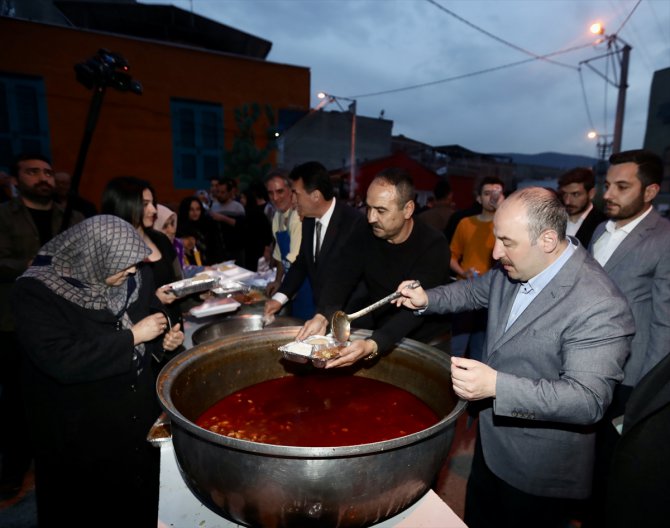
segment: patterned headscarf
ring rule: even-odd
[[[106,284],[105,279],[141,262],[150,254],[150,250],[137,232],[130,224],[115,216],[107,215],[100,215],[89,218],[58,235],[42,247],[28,269],[20,278],[30,277],[40,281],[57,295],[83,308],[94,310],[108,310],[121,320],[123,328],[131,328],[132,324],[126,313],[126,309],[138,296],[140,281],[139,275],[118,286],[110,286]]]

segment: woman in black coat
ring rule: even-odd
[[[113,216],[102,215],[90,218],[60,234],[42,248],[30,267],[16,282],[12,298],[18,337],[25,353],[24,362],[25,398],[30,430],[35,449],[35,480],[39,527],[127,526],[156,528],[158,515],[159,451],[146,441],[146,435],[159,413],[150,364],[153,352],[177,349],[185,337],[178,328],[169,329],[166,318],[155,295],[150,273],[137,274],[137,267],[151,252],[131,224]]]

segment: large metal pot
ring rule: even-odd
[[[244,314],[242,315],[234,315],[225,317],[215,322],[210,323],[199,328],[192,334],[192,341],[194,345],[200,344],[221,338],[230,336],[234,334],[260,330],[265,327],[270,328],[274,328],[288,326],[301,326],[305,321],[294,317],[282,316],[275,317],[271,323],[264,325],[262,314]]]
[[[161,371],[156,385],[160,401],[172,423],[172,439],[177,460],[184,480],[196,497],[215,512],[235,522],[262,528],[301,527],[360,527],[372,525],[397,514],[417,500],[430,488],[445,461],[453,438],[455,421],[465,408],[465,403],[455,396],[451,385],[449,356],[429,346],[412,340],[403,340],[393,352],[370,366],[348,372],[394,384],[418,396],[442,417],[436,425],[410,435],[378,443],[326,448],[315,448],[269,445],[225,437],[203,429],[193,424],[199,415],[223,397],[252,384],[289,375],[311,367],[283,361],[276,347],[292,340],[299,327],[285,327],[241,334],[198,346],[176,357]],[[369,336],[370,331],[356,331],[353,339]],[[335,369],[321,375],[344,375],[343,369]]]

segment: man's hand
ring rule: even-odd
[[[276,280],[267,284],[266,288],[265,289],[265,293],[268,297],[272,297],[278,290],[281,285],[281,282]]]
[[[470,401],[479,400],[490,397],[495,397],[496,393],[496,389],[497,371],[491,368],[487,365],[479,361],[458,357],[451,357],[451,371],[452,383],[455,393],[463,399]]]
[[[372,339],[368,339],[364,340],[358,340],[352,341],[351,345],[342,349],[340,352],[340,357],[328,361],[325,368],[332,368],[349,366],[377,351],[377,345]]]
[[[312,335],[325,335],[328,327],[328,320],[321,314],[316,314],[313,318],[305,322],[305,323],[296,336],[296,340],[303,340]]]
[[[403,281],[398,287],[397,290],[402,296],[391,302],[399,307],[404,306],[413,310],[422,309],[426,307],[428,303],[428,298],[424,289],[421,286],[414,288],[409,287],[417,281],[414,280]]]
[[[264,318],[269,318],[273,316],[282,308],[282,304],[276,300],[270,299],[265,302],[264,308]]]

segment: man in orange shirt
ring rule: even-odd
[[[450,245],[451,255],[450,268],[460,279],[468,279],[487,273],[493,264],[492,252],[495,241],[493,233],[493,218],[497,208],[504,199],[504,183],[499,177],[484,177],[478,185],[477,201],[483,206],[480,214],[463,218],[458,224]],[[469,357],[481,361],[486,327],[486,310],[480,310],[455,314],[452,321],[451,354],[457,356],[464,356],[469,348]]]

